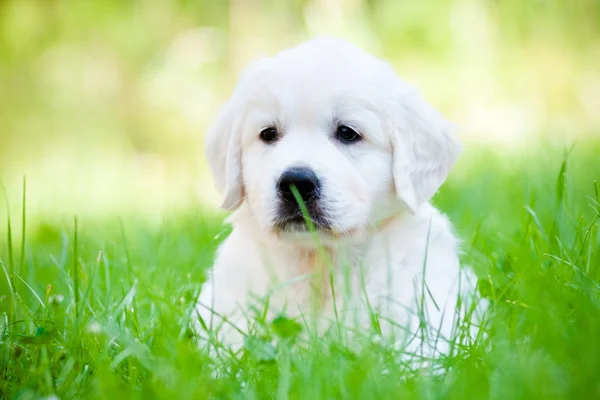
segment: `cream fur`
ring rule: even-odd
[[[422,299],[431,334],[428,353],[447,350],[443,339],[437,340],[437,334],[449,338],[452,334],[455,307],[459,292],[459,243],[447,218],[428,202],[446,178],[462,149],[451,125],[409,85],[398,78],[388,64],[339,39],[321,37],[258,61],[243,74],[231,98],[224,106],[207,138],[207,155],[217,188],[223,195],[223,207],[234,212],[229,220],[234,230],[219,248],[213,268],[200,296],[198,312],[206,324],[221,325],[223,315],[229,320],[219,332],[226,343],[239,344],[243,337],[231,324],[245,332],[249,305],[258,298],[269,298],[270,317],[284,311],[289,316],[314,316],[320,333],[325,333],[336,312],[344,324],[362,330],[371,326],[370,309],[379,313],[382,332],[402,344],[408,335],[399,325],[407,326],[410,334],[415,334],[419,326],[418,310]],[[332,229],[317,232],[322,252],[309,232],[275,230],[278,203],[276,182],[286,168],[299,165],[312,168],[323,183],[321,204]],[[331,133],[337,122],[354,128],[364,138],[360,143],[345,145],[335,141]],[[278,142],[268,145],[259,140],[260,130],[272,124],[283,134]],[[472,289],[473,276],[465,271],[462,281],[463,288]],[[421,340],[409,343],[409,352],[421,347]],[[329,285],[329,273],[334,279],[335,301]],[[423,270],[428,291],[422,297]]]

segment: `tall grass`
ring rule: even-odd
[[[597,148],[586,144],[567,154],[553,151],[515,155],[466,156],[434,202],[451,217],[464,241],[464,263],[472,266],[480,278],[479,289],[492,305],[486,317],[484,334],[461,342],[461,350],[438,361],[443,372],[433,375],[404,362],[396,350],[377,337],[365,334],[358,348],[333,336],[324,339],[310,335],[308,340],[297,340],[302,324],[282,316],[274,320],[259,315],[255,321],[258,328],[239,353],[221,351],[215,357],[196,345],[191,328],[196,299],[218,243],[226,233],[219,219],[193,211],[165,216],[160,229],[150,229],[142,222],[126,218],[100,221],[79,218],[71,222],[37,222],[26,218],[26,211],[14,210],[28,229],[20,229],[21,237],[14,238],[14,220],[7,219],[0,254],[3,276],[0,285],[0,397],[26,399],[55,395],[61,398],[380,398],[545,398],[592,398],[600,396],[597,372],[600,368],[600,238]]]

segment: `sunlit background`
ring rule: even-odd
[[[14,206],[20,203],[22,178],[27,178],[27,202],[30,213],[101,215],[128,214],[158,215],[161,210],[215,205],[217,200],[204,158],[203,137],[218,107],[230,95],[240,69],[259,56],[273,53],[318,34],[332,34],[348,38],[370,52],[388,59],[402,78],[419,86],[426,98],[461,127],[460,137],[467,143],[465,158],[482,147],[510,153],[551,141],[561,147],[583,140],[599,141],[600,132],[600,2],[593,0],[428,0],[256,0],[134,1],[112,0],[63,1],[4,0],[0,2],[0,176]]]

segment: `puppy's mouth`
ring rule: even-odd
[[[317,231],[331,231],[331,224],[321,213],[310,210],[306,219],[300,210],[293,212],[281,212],[278,217],[274,225],[275,230],[278,232],[305,232],[309,231],[309,224]]]

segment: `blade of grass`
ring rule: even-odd
[[[9,322],[17,320],[17,312],[16,303],[17,305],[16,296],[16,291],[14,287],[14,281],[12,277],[10,272],[0,258],[0,265],[3,270],[9,287],[10,295],[9,300],[10,298],[9,312],[12,311],[12,315],[9,314],[8,317]]]
[[[329,282],[332,298],[334,314],[339,336],[342,340],[342,335],[340,323],[336,297],[332,263],[327,254],[327,253],[321,244],[314,224],[310,216],[310,214],[303,199],[295,185],[291,185],[290,187],[295,199],[299,206],[303,215],[306,225],[314,240],[317,247],[317,251],[319,255],[327,265],[329,272]]]
[[[27,183],[25,175],[23,178],[22,197],[22,225],[21,246],[21,250],[19,268],[21,268],[17,271],[15,267],[15,274],[20,275],[22,270],[24,270],[25,257],[26,251],[26,226],[27,228],[26,219],[26,202],[27,196],[26,198]]]
[[[42,308],[45,308],[45,304],[37,293],[23,278],[16,274],[14,274],[30,291],[34,297],[40,304]]]
[[[73,258],[72,273],[73,285],[74,297],[75,319],[78,323],[79,319],[79,276],[78,253],[78,221],[77,217],[74,217],[74,229]]]
[[[8,194],[2,181],[0,179],[0,188],[2,190],[5,201],[7,216],[7,237],[8,259],[8,266],[1,264],[5,273],[9,288],[11,293],[9,309],[13,313],[9,317],[9,322],[18,319],[18,311],[17,306],[19,298],[13,274],[14,260],[12,242],[12,236],[11,215]]]

